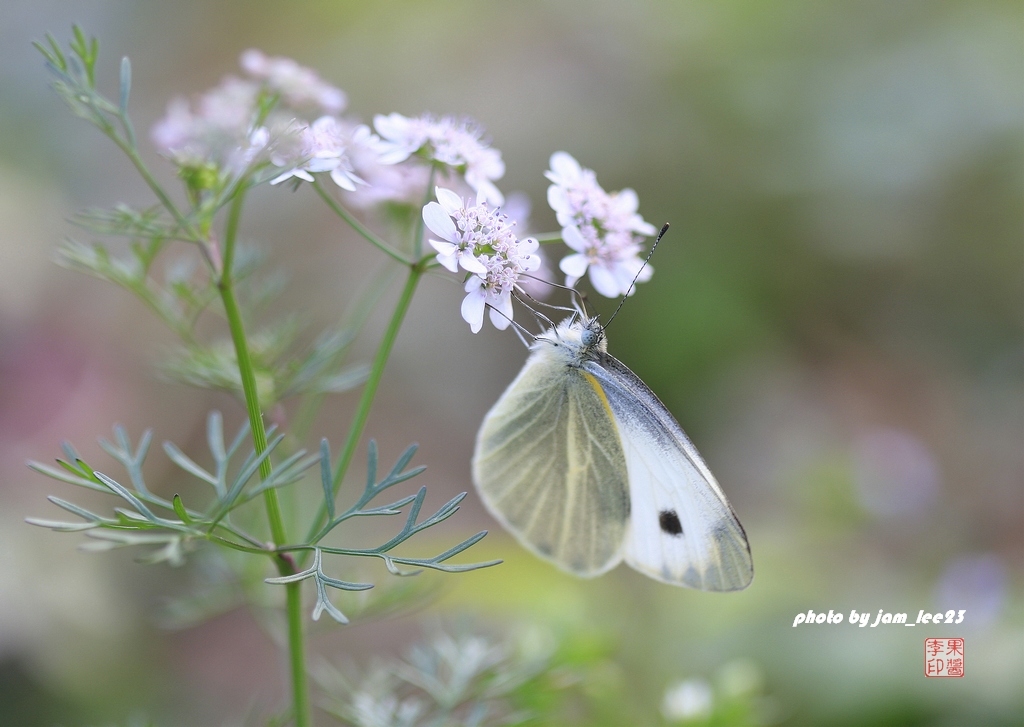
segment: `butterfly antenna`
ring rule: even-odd
[[[615,318],[632,291],[637,280],[653,255],[658,244],[671,226],[666,222],[662,227],[640,269],[637,273],[619,304],[603,328],[606,329]]]
[[[588,318],[586,307],[587,296],[585,292],[578,292],[577,290],[578,304],[573,314],[579,317]],[[577,300],[574,298],[574,304],[576,304]]]
[[[556,327],[554,323],[550,318],[534,308],[525,301],[520,295],[520,292],[534,302],[543,305],[548,305],[548,307],[568,310],[561,307],[545,304],[535,299],[524,291],[517,290],[513,290],[512,296],[534,315],[538,322],[542,321],[552,328]]]
[[[532,307],[517,295],[521,294],[537,305],[550,309],[564,311],[572,313],[578,310],[576,307],[570,307],[550,304],[536,298],[524,289],[518,287],[513,293],[522,304],[528,308]],[[550,285],[562,289],[573,292],[577,295],[581,295],[575,289],[549,282],[536,277],[523,274],[522,277],[527,277]]]
[[[573,302],[575,306],[582,305],[585,298],[585,294],[575,288],[555,283],[533,275],[522,273],[520,277],[525,277],[558,289],[564,290],[570,293],[573,297]],[[539,304],[550,308],[572,312],[578,310],[578,307],[570,308],[545,303],[534,298],[524,291],[521,291]]]

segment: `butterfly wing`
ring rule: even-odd
[[[739,590],[749,585],[754,574],[747,538],[720,487],[695,448],[671,414],[643,382],[625,366],[606,353],[596,361],[590,361],[583,367],[601,383],[617,424],[625,456],[630,486],[631,514],[625,545],[625,559],[630,566],[653,578],[667,583],[711,591]]]
[[[525,366],[484,419],[478,435],[472,466],[474,480],[486,508],[528,549],[574,575],[589,577],[605,572],[621,561],[630,508],[625,457],[612,414],[595,380],[579,369],[568,367],[549,348],[536,349]]]

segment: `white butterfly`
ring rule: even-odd
[[[472,465],[475,484],[488,510],[530,550],[572,574],[589,578],[610,570],[624,558],[630,566],[661,582],[711,591],[741,590],[750,584],[754,571],[746,535],[713,475],[670,412],[635,374],[608,353],[605,333],[597,319],[574,315],[536,338],[524,368],[486,416],[479,431]]]

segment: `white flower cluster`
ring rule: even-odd
[[[656,230],[637,213],[638,199],[632,188],[613,193],[605,192],[597,182],[594,172],[584,168],[570,155],[564,152],[556,152],[550,159],[551,169],[544,174],[552,182],[547,195],[549,204],[556,213],[564,243],[576,252],[562,259],[559,266],[566,275],[566,285],[571,287],[589,271],[589,278],[597,292],[607,298],[633,294],[633,281],[644,282],[650,279],[653,271],[640,257],[642,236],[655,234]]]
[[[712,714],[714,699],[712,687],[705,679],[695,678],[682,681],[672,686],[665,692],[661,709],[663,715],[671,722],[679,722],[693,720],[706,720]]]
[[[573,287],[587,272],[597,292],[609,298],[633,293],[633,283],[649,280],[652,272],[641,256],[643,235],[653,235],[656,229],[637,214],[638,200],[632,189],[609,194],[599,186],[593,171],[583,168],[566,152],[556,152],[551,158],[551,169],[544,174],[552,183],[547,196],[562,228],[562,239],[574,252],[562,259],[559,267],[566,275],[566,286]],[[524,274],[541,272],[543,265],[536,239],[518,239],[512,231],[514,223],[478,195],[475,205],[468,205],[456,192],[439,186],[435,189],[437,200],[423,207],[423,218],[429,230],[442,239],[430,239],[440,265],[453,272],[468,272],[461,312],[475,334],[481,329],[485,310],[490,307],[490,320],[498,329],[506,329],[513,319],[512,293],[530,286],[538,276]],[[408,149],[422,149],[424,129],[434,123],[428,119],[408,119],[395,115],[377,118],[375,125],[384,137],[384,159],[404,159],[411,153]],[[393,131],[396,126],[402,127],[402,134]],[[411,139],[402,145],[401,138]]]
[[[372,155],[379,141],[366,125],[353,123],[330,116],[322,116],[311,124],[300,126],[295,134],[289,139],[284,139],[271,156],[271,160],[275,165],[287,169],[271,181],[271,185],[293,178],[314,182],[313,173],[328,172],[332,180],[341,188],[351,192],[357,189],[356,185],[368,184],[355,171],[354,159],[358,150],[367,150]]]
[[[511,297],[523,274],[538,270],[541,265],[537,240],[530,238],[518,239],[513,232],[514,223],[505,215],[483,202],[468,206],[460,196],[451,190],[437,187],[435,191],[437,200],[424,206],[422,214],[426,226],[441,239],[431,239],[430,243],[438,252],[437,261],[453,273],[461,269],[471,273],[465,284],[466,295],[461,306],[462,317],[476,334],[482,328],[485,309],[490,308],[490,320],[496,328],[503,330],[511,324],[514,312]]]
[[[313,182],[316,174],[328,174],[355,206],[366,207],[387,203],[419,204],[431,177],[447,187],[474,192],[478,201],[501,206],[505,198],[494,183],[506,170],[500,152],[484,142],[482,129],[471,120],[425,115],[411,118],[395,113],[375,117],[376,134],[367,126],[340,115],[348,102],[343,91],[325,82],[313,71],[288,58],[269,56],[252,48],[242,54],[240,62],[245,78],[230,77],[192,102],[180,97],[172,101],[164,118],[155,125],[151,135],[159,150],[182,168],[214,168],[218,174],[240,175],[256,161],[269,161],[282,170],[270,182],[276,184],[292,179]],[[275,102],[268,113],[264,109],[272,98]]]
[[[403,162],[413,155],[420,155],[430,161],[441,163],[460,173],[476,194],[478,204],[484,202],[497,206],[504,204],[504,197],[493,182],[504,175],[505,167],[499,151],[488,146],[483,140],[482,130],[473,122],[467,119],[459,120],[452,117],[436,118],[430,115],[409,118],[397,113],[375,116],[374,127],[382,139],[380,163],[385,165]]]
[[[312,71],[287,58],[268,57],[259,51],[249,50],[242,55],[241,64],[249,77],[242,79],[230,76],[191,103],[183,98],[176,98],[169,105],[167,114],[154,126],[151,135],[159,150],[181,167],[214,166],[232,173],[239,173],[269,146],[272,134],[268,127],[288,128],[290,120],[303,113],[321,114],[341,112],[346,100],[342,91],[324,82]],[[256,126],[261,96],[264,92],[280,95],[280,104],[273,118],[265,120],[263,126]]]
[[[266,129],[253,127],[253,112],[258,99],[259,87],[252,83],[229,76],[219,85],[203,94],[192,104],[180,97],[171,101],[167,113],[152,129],[151,136],[159,151],[183,167],[198,167],[207,164],[237,172],[244,168],[267,143],[269,135]]]
[[[437,200],[422,208],[424,224],[439,239],[431,239],[439,264],[453,272],[467,272],[462,314],[475,333],[481,329],[485,311],[490,307],[490,320],[499,329],[507,328],[513,319],[512,292],[536,287],[538,280],[549,279],[534,238],[518,239],[507,211],[498,211],[506,199],[495,183],[506,173],[502,155],[485,141],[483,130],[469,119],[425,114],[411,118],[395,113],[375,116],[373,128],[341,115],[346,105],[346,94],[293,60],[248,49],[240,59],[246,78],[226,77],[221,84],[193,100],[175,99],[151,133],[160,150],[181,167],[204,170],[193,178],[206,185],[212,167],[214,184],[223,184],[227,176],[244,174],[256,164],[272,164],[281,170],[269,182],[275,185],[290,180],[314,182],[317,174],[327,174],[353,204],[363,207],[385,204],[418,205],[433,178]],[[647,281],[653,273],[641,257],[643,237],[656,232],[638,213],[638,197],[631,188],[609,194],[598,184],[594,172],[581,166],[571,155],[560,151],[550,157],[548,201],[557,216],[563,242],[573,251],[558,264],[571,288],[586,274],[597,292],[607,298],[633,294],[633,283]]]
[[[264,82],[271,91],[279,94],[286,106],[298,110],[309,109],[316,113],[338,114],[346,107],[347,99],[343,91],[325,82],[311,69],[302,66],[292,59],[285,57],[269,57],[257,49],[250,49],[243,53],[240,60],[241,67],[253,78]]]

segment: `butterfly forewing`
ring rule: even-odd
[[[575,575],[593,576],[607,571],[621,560],[630,509],[626,461],[614,420],[598,388],[580,369],[568,368],[545,346],[533,352],[525,367],[486,416],[479,433],[473,463],[474,480],[487,508],[529,549]]]
[[[603,354],[598,361],[588,362],[584,367],[601,383],[621,435],[630,485],[631,515],[625,546],[625,559],[632,567],[663,582],[711,591],[725,591],[745,588],[752,580],[753,568],[746,536],[717,482],[694,447],[671,414],[643,382],[612,356]]]

